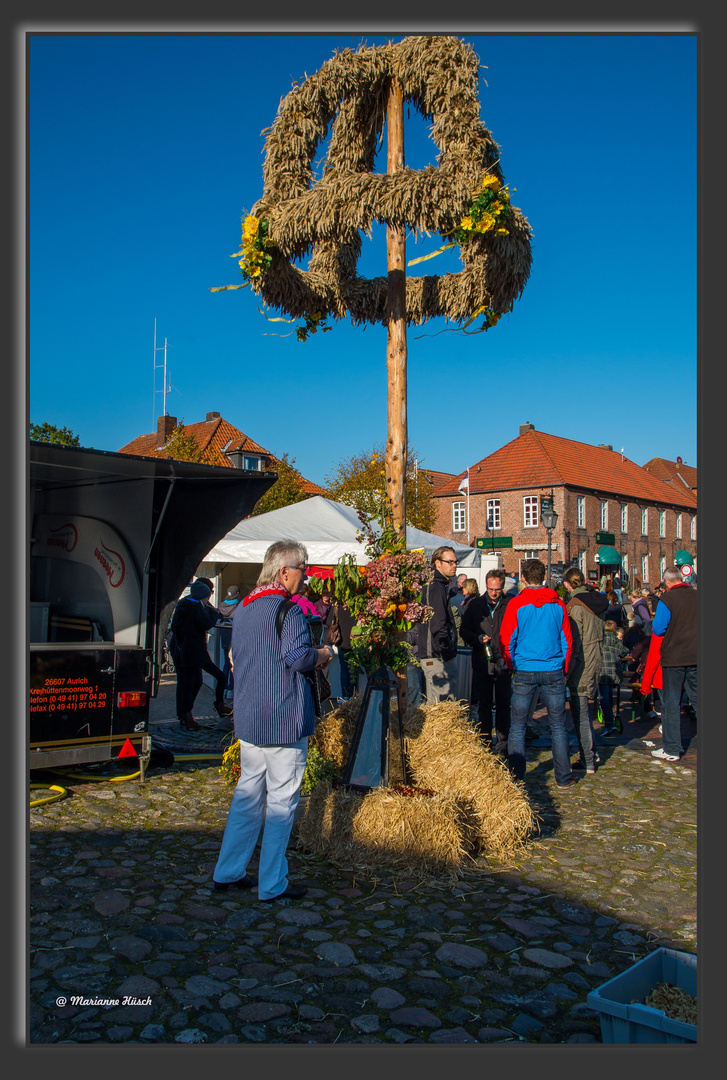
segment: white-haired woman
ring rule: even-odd
[[[235,675],[234,700],[235,733],[240,741],[241,774],[232,798],[218,861],[213,875],[216,889],[250,888],[257,884],[259,900],[296,899],[306,894],[305,886],[288,883],[286,852],[306,763],[308,737],[314,732],[315,714],[312,690],[302,673],[327,664],[334,653],[327,647],[318,649],[311,647],[308,626],[301,608],[293,602],[279,619],[280,606],[297,594],[307,574],[307,549],[293,540],[280,540],[268,548],[256,587],[244,600],[233,621],[231,650]],[[259,882],[246,872],[262,827],[264,810],[265,820],[259,862]]]

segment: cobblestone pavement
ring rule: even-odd
[[[617,740],[600,740],[601,766],[574,788],[563,792],[554,785],[547,729],[536,714],[525,782],[541,820],[540,834],[512,864],[480,861],[456,883],[442,878],[420,882],[384,873],[373,878],[290,850],[291,879],[309,886],[303,901],[260,903],[253,894],[212,891],[211,879],[230,798],[216,762],[199,760],[150,769],[146,781],[91,782],[45,776],[68,787],[70,797],[30,809],[30,1044],[309,1043],[599,1043],[600,1019],[586,1004],[587,993],[661,945],[696,952],[696,724],[684,719],[685,755],[677,765],[661,764],[648,753],[661,739],[652,721],[633,721],[624,704],[625,733]],[[167,677],[151,709],[152,739],[178,754],[215,753],[231,724],[213,715],[211,692],[204,686],[197,703],[203,731],[183,734],[174,720],[173,678]]]

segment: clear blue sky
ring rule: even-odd
[[[382,327],[353,328],[347,320],[303,343],[281,335],[293,326],[266,323],[250,290],[210,293],[210,286],[241,283],[236,262],[242,216],[262,194],[263,134],[293,82],[315,72],[337,47],[356,46],[361,38],[346,36],[155,36],[145,35],[34,36],[30,49],[30,420],[70,427],[85,445],[112,451],[155,426],[164,399],[154,391],[154,319],[159,347],[167,338],[171,384],[166,411],[191,424],[213,409],[278,456],[287,450],[306,477],[321,484],[338,461],[386,439],[386,331]],[[533,269],[522,297],[494,329],[473,337],[439,332],[448,325],[441,319],[408,330],[409,437],[427,467],[457,473],[511,440],[526,420],[546,432],[595,444],[609,443],[641,465],[654,456],[696,464],[696,37],[692,36],[481,36],[468,37],[486,70],[480,87],[481,117],[500,146],[505,177],[533,230]],[[422,118],[412,111],[405,130],[407,165],[422,167],[437,153]],[[384,229],[378,229],[359,266],[366,277],[385,273]],[[410,273],[457,270],[455,255],[444,255]],[[408,258],[440,246],[436,237],[408,249]]]

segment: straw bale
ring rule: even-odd
[[[506,857],[519,848],[536,829],[536,819],[523,784],[515,781],[504,763],[490,751],[473,725],[469,722],[466,702],[445,701],[428,704],[419,709],[410,710],[404,719],[404,733],[408,760],[417,785],[436,790],[457,800],[474,831],[474,842],[478,852],[500,858]]]
[[[309,798],[297,829],[297,844],[303,850],[337,863],[369,869],[385,869],[417,874],[438,873],[458,874],[469,861],[469,829],[455,800],[444,794],[404,796],[390,789],[374,788],[366,796],[321,782]]]
[[[339,704],[321,719],[316,725],[314,734],[310,741],[323,756],[333,761],[341,770],[345,766],[361,704],[361,696],[356,694],[353,698]]]
[[[455,227],[470,207],[484,170],[503,178],[499,147],[481,122],[478,92],[479,60],[471,47],[453,36],[410,36],[399,43],[336,53],[319,71],[295,87],[281,102],[265,146],[263,197],[252,208],[258,217],[267,219],[276,245],[271,266],[250,285],[265,303],[298,318],[317,309],[338,319],[348,314],[354,324],[384,322],[388,318],[386,276],[368,280],[356,274],[362,232],[370,235],[373,221],[413,230],[419,234],[445,234]],[[440,315],[451,321],[465,321],[483,304],[504,312],[521,293],[531,270],[531,228],[522,213],[514,206],[508,235],[486,234],[475,237],[461,249],[461,273],[407,278],[406,315],[410,325]],[[391,78],[399,78],[406,101],[432,122],[431,136],[438,149],[437,165],[418,170],[405,168],[391,175],[373,173],[375,157],[384,129]],[[321,177],[315,180],[311,160],[330,130],[330,143]],[[311,255],[307,271],[293,263]]]

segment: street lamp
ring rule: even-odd
[[[552,504],[552,500],[543,499],[541,507],[541,520],[547,532],[548,540],[547,573],[547,581],[548,587],[550,587],[551,567],[552,533],[557,524],[558,515],[553,508]]]

